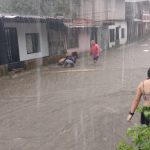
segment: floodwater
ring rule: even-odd
[[[80,58],[75,68],[61,68],[54,66],[50,66],[17,75],[11,78],[7,77],[0,78],[0,150],[115,150],[117,143],[124,138],[127,128],[138,122],[139,124],[139,115],[136,113],[131,123],[127,123],[126,119],[135,90],[140,81],[146,79],[146,72],[150,63],[150,54],[149,50],[150,44],[150,38],[136,43],[124,46],[120,48],[115,48],[103,52],[98,63],[94,65],[89,57],[84,55]]]

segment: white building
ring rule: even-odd
[[[11,31],[14,30],[13,33],[14,34],[16,33],[14,32],[15,30],[18,38],[18,42],[16,41],[18,44],[18,48],[20,61],[30,60],[33,59],[40,58],[44,57],[49,56],[48,40],[47,35],[47,31],[46,24],[44,23],[20,23],[6,22],[4,25],[6,32],[10,32],[8,33],[11,34]]]
[[[66,34],[65,36],[66,29],[62,21],[58,19],[41,17],[31,16],[1,16],[0,19],[0,41],[2,41],[2,45],[0,45],[1,49],[0,65],[3,64],[7,64],[13,68],[14,66],[14,68],[18,66],[23,63],[28,64],[32,62],[36,63],[40,62],[42,64],[45,59],[48,60],[52,57],[60,56],[61,55],[65,53],[66,47],[65,39],[66,41]]]
[[[125,0],[86,0],[82,0],[81,7],[81,18],[91,19],[96,21],[96,25],[101,27],[99,30],[97,37],[97,42],[103,45],[108,45],[110,49],[111,47],[119,45],[124,44],[127,42],[127,25],[125,21]],[[106,32],[106,27],[108,30],[108,31],[105,35],[105,39],[102,37],[103,31],[104,28]],[[102,41],[108,42],[106,44],[102,43]],[[109,41],[105,41],[106,38]]]

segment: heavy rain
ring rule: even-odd
[[[150,110],[150,99],[149,95],[150,91],[150,61],[150,0],[0,0],[0,150],[138,150],[150,150],[150,127],[150,117],[145,119],[141,117],[145,112],[145,108]],[[126,137],[127,131],[130,137]]]

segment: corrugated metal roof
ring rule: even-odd
[[[11,15],[6,15],[0,14],[0,20],[3,22],[7,22],[7,23],[11,22],[16,23],[46,23],[47,27],[51,29],[58,30],[67,31],[67,25],[66,27],[63,21],[63,19],[53,18],[52,18],[48,16],[27,16]]]
[[[51,22],[63,22],[62,19],[47,17],[49,16],[27,16],[13,15],[6,15],[0,14],[0,18],[3,18],[5,22],[17,22],[28,23],[43,22],[48,22],[46,21]]]

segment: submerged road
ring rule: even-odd
[[[96,65],[93,65],[90,59],[86,56],[82,56],[78,62],[76,67],[72,69],[49,67],[39,70],[29,72],[22,75],[18,75],[14,78],[10,79],[8,77],[0,78],[0,150],[115,150],[116,146],[120,140],[124,139],[127,128],[137,123],[138,125],[140,117],[138,113],[136,113],[131,123],[126,123],[126,117],[130,107],[131,101],[134,96],[136,87],[140,81],[146,78],[146,72],[150,65],[150,38],[139,42],[103,52],[99,61]]]

